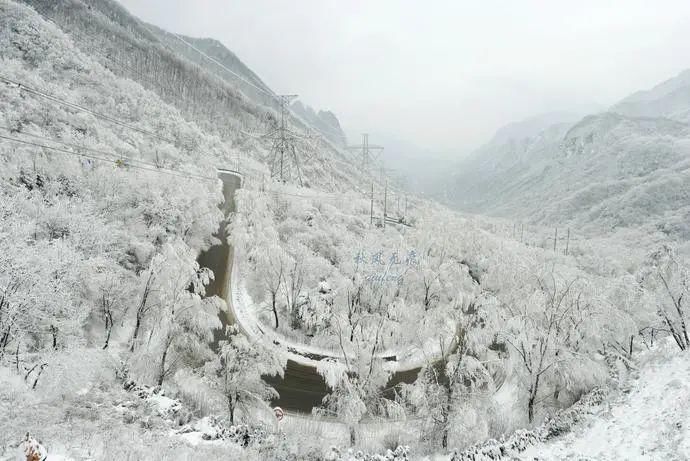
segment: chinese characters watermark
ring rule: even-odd
[[[365,276],[366,281],[372,283],[376,282],[395,283],[402,284],[403,278],[403,272],[409,268],[415,268],[419,266],[419,262],[416,250],[412,249],[408,250],[404,253],[398,250],[393,250],[389,252],[388,253],[381,249],[372,251],[360,250],[354,257],[354,261],[357,266],[365,266],[369,269]]]

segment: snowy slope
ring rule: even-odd
[[[273,92],[270,87],[235,54],[219,41],[211,38],[199,38],[176,35],[147,23],[147,28],[171,49],[180,54],[190,61],[222,79],[232,86],[237,86],[248,98],[257,103],[269,106],[275,105],[275,100],[271,96]],[[291,107],[292,111],[303,121],[317,130],[336,145],[341,147],[345,145],[345,135],[335,114],[329,111],[316,111],[311,107],[297,100]],[[197,51],[198,50],[215,61],[210,60]]]
[[[111,408],[144,406],[125,395],[130,378],[175,390],[185,408],[199,415],[226,412],[228,395],[239,394],[217,380],[229,363],[244,363],[233,372],[239,389],[266,401],[272,396],[261,380],[266,355],[253,355],[247,341],[238,339],[222,361],[208,348],[221,306],[200,294],[209,274],[196,265],[195,255],[215,242],[211,237],[222,217],[217,205],[222,198],[216,167],[230,168],[238,153],[261,160],[262,146],[243,142],[243,130],[262,120],[266,108],[214,74],[174,54],[136,20],[107,0],[32,1],[44,16],[14,2],[0,2],[0,30],[3,71],[22,84],[0,85],[0,113],[14,144],[1,144],[0,211],[7,226],[1,226],[0,285],[22,287],[11,307],[23,316],[5,370],[25,368],[7,393],[0,385],[0,448],[20,440],[26,430],[47,435],[53,445],[75,441],[75,452],[101,453],[96,459],[143,459],[140,451],[149,450],[160,459],[221,459],[221,453],[156,451],[165,444],[170,424],[184,424],[191,415],[173,421],[146,414],[148,408],[116,414]],[[388,367],[378,355],[412,346],[422,350],[429,339],[440,349],[461,331],[469,331],[467,356],[467,379],[457,378],[469,395],[485,392],[454,410],[464,421],[472,411],[474,423],[455,427],[450,442],[461,446],[511,429],[504,406],[495,406],[489,396],[493,384],[501,385],[509,356],[497,333],[516,336],[526,330],[540,332],[542,313],[531,309],[518,316],[501,306],[537,299],[520,307],[539,306],[546,289],[537,283],[545,276],[552,276],[554,298],[560,283],[585,277],[573,257],[526,247],[514,238],[489,234],[473,221],[426,202],[410,199],[411,227],[397,225],[381,230],[372,225],[370,196],[341,192],[357,180],[336,185],[334,180],[357,175],[330,162],[340,158],[329,143],[321,146],[324,159],[313,158],[304,166],[313,185],[340,189],[338,195],[290,188],[247,173],[230,230],[239,264],[233,265],[233,308],[244,330],[261,329],[261,313],[250,309],[266,299],[266,274],[276,267],[284,287],[302,285],[304,297],[296,290],[280,305],[282,330],[298,331],[297,339],[314,338],[303,354],[325,354],[334,347],[356,358],[348,375],[374,377],[365,388],[333,366],[326,375],[341,377],[344,400],[360,402],[366,417],[383,415],[361,396],[378,395],[388,383]],[[592,276],[577,298],[579,325],[561,346],[577,343],[577,355],[597,356],[601,344],[628,333],[614,279]],[[602,145],[625,137],[626,128],[658,133],[641,122],[618,115],[587,119],[572,129],[556,128],[572,142],[564,146],[564,160],[573,162],[591,152],[590,139]],[[604,379],[591,362],[571,359],[570,369],[544,375],[544,396],[557,388],[556,405],[566,405]],[[439,433],[433,414],[416,398],[404,415],[414,421],[410,439],[420,447]],[[550,162],[551,135],[544,135],[539,149],[522,149],[525,178]],[[365,277],[383,273],[382,255],[401,269],[399,283],[371,289]],[[618,164],[600,152],[592,157],[603,178],[618,170]],[[294,337],[266,334],[267,342],[297,350]],[[77,159],[88,148],[108,156],[97,165]],[[373,206],[376,215],[394,201],[390,189]],[[633,162],[643,174],[658,170],[653,157],[650,164]],[[41,97],[30,89],[39,88],[66,101]],[[239,282],[251,273],[257,274],[244,292]],[[671,138],[680,128],[671,120],[665,127]],[[33,395],[19,411],[12,410],[24,395]],[[349,409],[324,409],[350,419]],[[423,381],[414,393],[428,396],[428,389]],[[373,444],[392,443],[383,432]],[[307,443],[322,441],[305,429]],[[513,376],[526,382],[531,377],[517,370]],[[410,255],[406,264],[398,260],[398,251]],[[51,146],[30,144],[38,136]],[[73,143],[59,155],[56,146]],[[517,321],[528,316],[530,328]],[[356,290],[357,305],[348,304]],[[601,320],[609,328],[600,334]],[[142,439],[141,447],[127,441]]]
[[[639,117],[663,117],[686,121],[690,118],[690,69],[682,72],[677,76],[661,83],[649,90],[637,92],[627,97],[612,107],[611,111],[630,116]]]
[[[518,142],[525,139],[536,137],[545,130],[555,125],[572,125],[581,119],[584,114],[562,111],[541,114],[516,122],[508,124],[498,129],[493,138],[489,141],[488,145],[498,145],[513,141]]]
[[[193,45],[227,67],[240,77],[235,78],[178,40],[171,34],[145,24],[113,0],[22,0],[28,5],[66,32],[78,48],[118,76],[135,81],[181,112],[186,120],[195,122],[206,132],[230,143],[248,157],[267,163],[271,161],[270,149],[272,141],[257,139],[256,134],[270,132],[277,116],[278,104],[265,84],[229,50],[216,41],[207,39],[192,39]],[[329,141],[316,137],[298,144],[299,161],[305,185],[328,190],[350,190],[365,182],[360,171],[351,164],[351,154],[342,152]],[[296,132],[303,133],[309,130],[324,131],[323,123],[315,126],[297,116],[289,116],[289,123]]]
[[[291,107],[292,111],[305,121],[320,131],[323,135],[337,146],[343,147],[348,143],[337,116],[333,112],[326,110],[319,110],[318,112],[308,105],[304,104],[298,100]]]
[[[686,117],[690,104],[690,73],[685,73],[648,91],[635,94],[606,112],[585,117],[574,125],[570,123],[556,124],[535,133],[533,123],[526,123],[523,131],[526,136],[517,136],[515,126],[500,130],[494,140],[483,147],[461,165],[452,182],[454,204],[464,210],[497,215],[549,226],[570,226],[580,232],[599,235],[623,228],[641,229],[647,236],[655,233],[675,239],[687,240],[690,236],[688,199],[690,195],[690,147]]]
[[[550,443],[533,446],[521,454],[521,459],[557,460],[566,459],[627,460],[678,460],[690,458],[690,388],[690,357],[683,353],[672,351],[667,357],[655,360],[641,368],[639,378],[629,386],[629,390],[612,401],[602,404],[599,412],[588,421],[565,436]]]

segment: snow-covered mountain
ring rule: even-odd
[[[260,77],[241,61],[239,57],[217,40],[209,38],[195,38],[171,33],[151,24],[144,24],[160,41],[190,61],[216,75],[230,84],[239,88],[246,96],[255,101],[261,101],[265,104],[271,104],[271,100],[267,93],[272,93],[271,89],[262,81]],[[214,60],[207,59],[204,54]],[[234,74],[230,74],[228,70]]]
[[[548,128],[554,125],[563,124],[574,123],[582,118],[583,114],[578,112],[556,111],[536,115],[514,123],[510,123],[498,129],[488,144],[491,145],[499,145],[512,142],[518,142],[522,140],[535,137]]]
[[[686,422],[689,416],[690,389],[687,384],[690,373],[690,363],[684,355],[667,347],[663,342],[659,347],[642,355],[639,360],[642,364],[639,370],[634,371],[635,378],[629,380],[600,405],[592,409],[590,414],[579,424],[573,426],[573,430],[548,442],[535,444],[519,455],[521,459],[556,460],[571,459],[624,460],[637,460],[686,459],[690,456],[690,439]]]
[[[639,91],[627,97],[612,107],[611,111],[633,117],[663,117],[686,121],[690,119],[690,68],[675,77],[661,83],[649,90]]]
[[[0,0],[0,407],[0,460],[17,448],[24,459],[174,459],[384,459],[359,452],[386,453],[384,458],[400,461],[441,454],[458,461],[460,450],[518,431],[514,442],[524,449],[521,434],[559,434],[601,401],[599,387],[624,377],[644,345],[653,345],[667,330],[680,350],[689,350],[685,300],[690,299],[687,260],[665,245],[635,266],[623,247],[580,238],[565,252],[540,244],[534,227],[518,239],[512,221],[457,214],[440,205],[376,183],[332,140],[305,136],[312,149],[301,164],[306,187],[270,176],[277,165],[269,154],[276,141],[256,132],[275,129],[278,113],[268,87],[232,53],[214,41],[178,38],[146,25],[111,0]],[[466,180],[497,194],[510,210],[534,209],[534,216],[579,216],[597,224],[623,216],[629,222],[665,208],[676,215],[682,203],[687,146],[683,121],[666,118],[635,118],[610,111],[574,122],[571,116],[549,115],[503,129],[473,165],[486,174]],[[295,133],[338,121],[330,114],[296,106],[286,122]],[[209,60],[191,59],[185,40],[241,77],[237,82]],[[389,152],[413,170],[402,144]],[[588,210],[601,197],[612,201],[609,209]]]
[[[224,80],[229,84],[237,87],[247,96],[256,103],[271,106],[275,104],[272,89],[234,53],[219,41],[211,38],[197,38],[177,35],[159,28],[154,25],[145,25],[164,43],[171,49],[184,56],[185,58]],[[291,105],[293,113],[312,128],[339,147],[343,147],[346,143],[345,135],[336,116],[332,111],[324,110],[317,110],[298,100]]]
[[[269,131],[276,120],[279,105],[273,91],[233,53],[214,39],[194,39],[172,34],[142,22],[113,0],[25,0],[23,2],[54,23],[70,36],[78,48],[117,75],[134,81],[159,95],[164,101],[180,110],[187,120],[193,121],[206,131],[232,143],[234,147],[256,160],[269,163],[270,140],[257,140],[256,135]],[[305,184],[331,190],[335,188],[347,190],[356,187],[360,179],[360,171],[351,165],[349,153],[344,153],[335,146],[331,135],[324,135],[327,141],[319,140],[301,145],[301,172]],[[338,127],[336,116],[322,115],[317,122],[305,119],[298,113],[291,113],[288,123],[298,131],[324,132],[324,120]]]
[[[308,105],[304,104],[298,100],[291,105],[292,111],[320,132],[324,136],[337,146],[344,147],[347,143],[346,136],[340,125],[340,123],[336,115],[331,110],[316,110]]]
[[[647,233],[658,232],[674,238],[686,240],[690,237],[690,229],[687,224],[690,213],[690,140],[686,122],[690,108],[690,72],[686,72],[648,91],[636,93],[615,105],[608,111],[584,117],[576,123],[566,118],[543,128],[533,121],[507,127],[499,131],[493,140],[478,150],[464,162],[452,181],[453,203],[463,209],[552,226],[567,225],[597,234],[625,227],[644,228]]]

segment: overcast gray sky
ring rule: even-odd
[[[690,66],[690,1],[596,0],[561,1],[457,0],[414,1],[398,0],[120,0],[132,13],[167,30],[188,35],[212,37],[224,43],[277,92],[299,93],[303,101],[315,107],[334,110],[349,134],[364,131],[384,134],[437,150],[464,150],[486,141],[499,126],[542,112],[572,110],[599,105],[607,106],[636,90],[648,88]]]

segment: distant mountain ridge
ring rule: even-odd
[[[318,112],[314,109],[298,100],[291,105],[292,111],[318,130],[327,138],[337,146],[342,147],[347,146],[347,139],[345,134],[336,115],[330,111],[319,110]]]
[[[543,225],[570,225],[597,234],[623,228],[632,228],[683,240],[690,240],[690,128],[687,123],[690,118],[690,71],[684,71],[676,77],[645,91],[638,92],[624,99],[605,112],[587,116],[577,121],[572,119],[540,129],[541,117],[501,129],[493,139],[463,161],[451,181],[451,203],[464,210],[507,217]]]
[[[690,122],[690,68],[675,77],[665,81],[648,90],[639,91],[632,94],[613,106],[610,111],[633,117],[663,117]]]
[[[272,90],[247,66],[235,54],[216,39],[206,38],[195,38],[171,33],[151,24],[147,24],[148,28],[162,41],[169,47],[189,60],[230,83],[239,87],[244,94],[257,101],[271,101],[266,93],[274,94]],[[212,58],[238,75],[240,78],[235,78],[219,65],[214,64],[189,46],[185,42]]]
[[[513,141],[519,141],[526,138],[532,138],[540,134],[541,132],[554,125],[569,123],[574,123],[582,118],[582,114],[573,112],[558,111],[556,112],[550,112],[530,117],[521,121],[508,124],[498,129],[493,137],[487,144],[500,144]]]
[[[155,34],[171,48],[193,62],[231,84],[239,87],[243,93],[255,101],[267,105],[274,104],[273,90],[234,53],[219,41],[211,38],[195,38],[171,33],[152,25],[147,25]],[[298,100],[290,106],[294,113],[337,146],[341,147],[346,144],[344,132],[337,117],[333,112],[320,110],[317,112],[312,108]],[[196,50],[200,51],[217,61],[220,65],[210,61]],[[227,69],[233,72],[236,76],[228,73]]]

